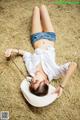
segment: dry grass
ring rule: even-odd
[[[56,5],[50,4],[50,2],[43,0],[14,0],[0,0],[0,111],[9,111],[10,113],[10,120],[80,120],[80,77],[79,73],[80,69],[80,5]],[[57,56],[57,60],[59,63],[63,63],[67,61],[74,61],[78,64],[78,68],[77,71],[70,80],[66,87],[64,92],[60,98],[49,106],[44,108],[35,108],[29,105],[24,99],[20,91],[20,84],[23,79],[24,79],[17,69],[11,61],[7,62],[6,61],[4,56],[4,52],[6,48],[18,48],[25,49],[29,51],[33,52],[33,49],[30,42],[31,17],[33,8],[35,5],[39,5],[39,7],[41,3],[43,3],[47,5],[53,25],[55,30],[57,34],[56,50]],[[21,57],[14,57],[13,59],[19,67],[24,73],[25,74],[27,74]]]

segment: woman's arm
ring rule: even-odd
[[[70,64],[65,76],[63,79],[65,79],[63,81],[57,89],[56,91],[60,97],[60,94],[61,96],[62,91],[66,85],[67,83],[70,79],[70,78],[73,74],[77,66],[78,65],[74,62],[70,62],[72,63]]]
[[[78,65],[74,62],[71,62],[70,66],[69,64],[69,69],[67,71],[63,81],[61,85],[63,88],[64,88],[68,81],[69,79],[70,81],[70,78],[73,74],[77,66]]]
[[[7,58],[11,56],[13,54],[20,55],[24,56],[22,55],[26,52],[23,50],[19,49],[15,49],[9,48],[11,49],[7,49],[5,52],[5,57],[7,57]]]

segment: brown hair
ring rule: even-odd
[[[44,83],[45,84],[40,84],[38,88],[37,89],[33,89],[35,88],[31,86],[29,87],[31,92],[32,93],[38,96],[43,96],[47,94],[48,92],[48,85]]]

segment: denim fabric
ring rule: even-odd
[[[55,41],[56,39],[56,34],[53,32],[39,32],[31,35],[31,40],[32,44],[38,40],[43,39],[50,40],[51,41]]]

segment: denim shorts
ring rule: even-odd
[[[45,40],[55,41],[56,39],[56,34],[53,32],[39,32],[31,35],[31,40],[32,44],[37,41],[41,39],[47,39]]]

